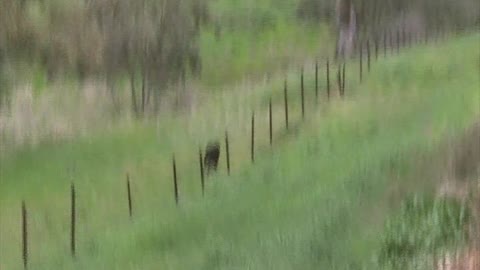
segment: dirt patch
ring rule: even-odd
[[[472,218],[468,230],[470,239],[469,248],[465,251],[459,251],[454,254],[446,255],[437,262],[436,269],[441,270],[480,270],[480,121],[471,128],[457,141],[451,144],[448,162],[447,176],[445,180],[439,188],[439,196],[451,197],[468,202],[472,211]]]
[[[462,136],[451,141],[447,147],[448,151],[443,154],[447,156],[442,183],[438,187],[438,196],[455,198],[464,201],[469,201],[474,202],[480,195],[479,187],[480,171],[480,121],[468,129]],[[477,205],[474,205],[474,209],[476,209]]]
[[[471,250],[457,254],[448,255],[441,259],[436,262],[436,270],[480,270],[480,250]]]
[[[466,133],[457,144],[454,149],[455,149],[453,157],[453,171],[455,179],[464,181],[479,173],[480,165],[480,121],[470,129]]]

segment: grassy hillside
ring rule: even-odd
[[[379,231],[383,225],[385,211],[410,187],[420,188],[437,175],[428,161],[434,159],[437,147],[448,138],[459,134],[479,118],[480,100],[478,69],[478,45],[480,37],[477,33],[442,45],[420,46],[376,62],[363,84],[357,87],[357,65],[349,65],[346,100],[335,98],[327,103],[323,91],[318,107],[314,109],[311,68],[307,75],[307,119],[301,125],[298,101],[298,73],[289,74],[292,129],[284,132],[282,102],[282,79],[276,79],[270,84],[243,92],[235,91],[205,97],[205,104],[190,117],[182,116],[163,118],[155,124],[141,124],[129,130],[119,130],[55,145],[44,145],[13,154],[0,160],[0,263],[2,269],[21,269],[20,234],[20,202],[25,199],[29,210],[30,246],[30,262],[33,269],[375,269],[372,259],[381,242]],[[215,137],[222,139],[225,128],[231,133],[232,175],[227,178],[223,156],[219,174],[208,180],[205,198],[201,197],[198,173],[198,146]],[[73,261],[69,255],[69,189],[71,180],[75,182],[78,195],[78,257]],[[249,123],[252,110],[257,114],[257,158],[255,166],[249,164]],[[179,172],[180,206],[176,207],[173,200],[171,176],[171,156],[175,153]],[[271,96],[274,103],[275,128],[274,149],[269,148],[266,104]],[[129,171],[133,183],[134,217],[129,221],[126,202],[125,175]]]

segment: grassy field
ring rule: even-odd
[[[322,94],[318,106],[314,108],[312,70],[307,68],[307,118],[301,123],[298,102],[298,71],[289,75],[291,130],[284,131],[282,100],[283,78],[274,78],[271,83],[246,91],[235,91],[207,94],[201,99],[204,104],[193,115],[164,117],[155,123],[140,123],[133,128],[111,131],[58,144],[47,144],[13,153],[0,159],[0,269],[21,269],[20,204],[25,199],[29,213],[30,269],[376,269],[375,255],[381,247],[381,233],[387,210],[395,207],[408,190],[428,187],[439,173],[433,161],[438,148],[446,140],[461,134],[478,119],[480,112],[478,65],[480,35],[474,34],[441,44],[415,47],[376,62],[362,85],[358,85],[357,65],[348,65],[347,97],[343,101],[336,98],[326,102],[323,79],[321,83]],[[229,130],[231,145],[232,175],[227,177],[222,153],[219,173],[207,181],[205,198],[201,196],[198,163],[198,147],[215,138],[222,140],[225,129]],[[78,257],[73,261],[69,254],[69,187],[73,180],[78,191]],[[249,126],[252,110],[257,117],[257,159],[253,166],[249,160]],[[171,157],[176,156],[179,173],[180,206],[175,207],[171,177]],[[274,148],[268,147],[267,103],[271,97],[274,104]],[[126,172],[131,176],[134,200],[134,215],[132,221],[128,217],[125,184]]]

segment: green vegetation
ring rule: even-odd
[[[248,78],[255,79],[266,75],[270,76],[278,72],[292,67],[296,63],[302,63],[305,59],[319,55],[327,55],[331,50],[333,43],[326,26],[302,24],[293,20],[285,20],[258,32],[254,32],[249,29],[226,32],[220,39],[216,39],[214,30],[205,30],[201,36],[201,52],[204,68],[202,72],[201,82],[208,87],[222,87],[229,86],[233,82]]]
[[[361,86],[357,84],[357,64],[348,65],[347,97],[343,101],[335,97],[328,103],[322,91],[318,108],[314,110],[311,68],[307,74],[307,120],[301,124],[298,102],[298,72],[290,74],[292,129],[288,132],[283,131],[282,78],[276,78],[266,87],[207,96],[208,101],[191,116],[164,117],[154,124],[139,124],[132,128],[105,132],[59,144],[45,144],[0,158],[0,261],[2,269],[21,269],[19,218],[21,199],[25,199],[29,211],[31,269],[371,269],[379,268],[372,258],[382,247],[382,229],[386,210],[397,205],[398,200],[389,199],[396,193],[400,200],[404,190],[426,186],[439,171],[434,162],[436,150],[446,138],[460,134],[480,116],[480,99],[478,69],[478,46],[480,35],[461,37],[444,45],[421,46],[374,63],[371,72]],[[197,162],[198,146],[215,137],[221,138],[226,127],[231,135],[232,175],[227,178],[223,162],[220,173],[208,180],[205,198],[201,197]],[[75,181],[78,194],[78,256],[73,261],[68,253],[69,181]],[[257,116],[257,163],[249,166],[249,116],[254,108]],[[273,150],[268,147],[268,130],[265,101],[273,96],[276,131]],[[171,157],[174,152],[177,158],[180,183],[180,206],[176,207],[172,196]],[[130,173],[133,182],[134,202],[134,219],[129,221],[125,196],[125,172]],[[420,160],[425,160],[426,169],[418,173]]]
[[[427,196],[418,195],[406,200],[399,211],[387,222],[386,230],[380,254],[380,259],[385,268],[391,267],[395,269],[412,269],[416,266],[423,265],[422,269],[427,269],[430,264],[431,267],[434,254],[441,254],[447,249],[464,243],[468,236],[465,229],[468,224],[470,216],[468,206],[453,199],[437,198],[437,199]]]
[[[200,36],[201,57],[203,69],[201,79],[207,86],[224,86],[248,77],[253,78],[271,74],[281,69],[291,68],[295,63],[303,63],[307,57],[325,55],[332,50],[334,44],[327,24],[313,24],[304,22],[298,19],[296,15],[297,2],[290,0],[235,1],[227,0],[215,0],[210,2],[210,11],[213,23],[206,27]]]

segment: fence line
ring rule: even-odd
[[[384,57],[388,56],[388,47],[390,47],[392,53],[399,53],[401,47],[410,47],[412,43],[429,42],[432,38],[428,32],[425,32],[423,38],[417,33],[412,36],[412,33],[397,29],[394,43],[394,36],[391,31],[385,31],[382,37],[376,36],[373,41],[375,57],[377,60],[381,47],[382,40]],[[76,219],[77,197],[75,185],[72,181],[70,188],[70,252],[73,259],[77,256],[76,237],[77,221]],[[24,270],[28,268],[29,251],[28,244],[28,213],[24,199],[21,204],[22,257]],[[338,62],[337,79],[338,89],[340,97],[345,97],[346,87],[346,69],[347,61]],[[302,119],[306,118],[305,97],[305,69],[302,67],[300,75],[300,91],[301,111]],[[289,131],[289,99],[287,78],[284,79],[283,99],[285,118],[285,129]],[[172,160],[172,169],[175,204],[179,205],[179,191],[176,159],[173,153]],[[255,163],[255,112],[253,111],[251,117],[251,125],[250,152],[252,165]],[[325,84],[327,100],[331,99],[331,83],[330,73],[331,63],[330,58],[327,58],[325,64]],[[205,194],[205,178],[204,157],[201,147],[198,152],[200,173],[200,180],[202,196]],[[130,174],[126,173],[126,178],[127,198],[129,215],[130,219],[133,218],[133,199],[131,187]],[[272,99],[270,96],[268,106],[269,136],[269,141],[270,147],[273,147],[273,108]],[[317,104],[320,89],[319,78],[319,64],[318,59],[315,59],[314,74],[314,84],[315,104]],[[225,131],[225,142],[226,164],[227,174],[230,175],[231,171],[231,164],[229,135],[228,131]],[[360,83],[364,78],[363,62],[364,44],[360,41],[357,58],[359,62],[359,70],[358,68]],[[371,40],[366,39],[367,68],[369,72],[371,69]],[[446,37],[446,33],[437,32],[433,34],[433,41]]]

